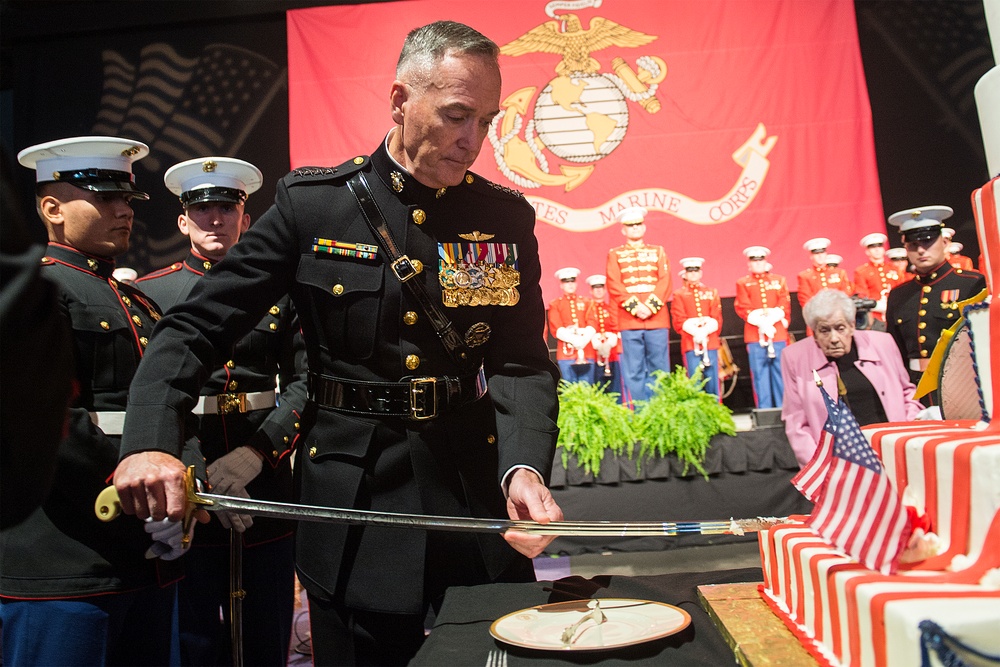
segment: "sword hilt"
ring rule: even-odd
[[[184,478],[185,494],[185,501],[184,516],[182,520],[183,535],[182,540],[182,547],[186,549],[190,546],[190,529],[195,513],[201,505],[213,505],[214,501],[200,497],[197,492],[197,480],[195,474],[195,468],[192,464],[186,469]],[[122,509],[119,495],[115,486],[111,485],[100,492],[95,502],[95,513],[98,519],[104,522],[109,522],[115,519],[122,513]]]

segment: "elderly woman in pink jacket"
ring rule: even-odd
[[[787,437],[800,465],[808,463],[816,448],[821,430],[827,418],[827,410],[819,391],[825,391],[835,398],[839,393],[862,426],[874,423],[907,421],[923,417],[921,404],[914,399],[915,387],[910,380],[895,342],[889,334],[873,331],[856,331],[855,324],[856,308],[851,298],[842,292],[824,288],[803,307],[803,317],[814,334],[786,348],[780,361],[785,390],[782,414]],[[824,387],[816,387],[813,370],[819,374]]]

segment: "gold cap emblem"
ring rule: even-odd
[[[217,167],[217,163],[212,160],[206,160],[202,166],[203,171],[207,173],[214,172]]]
[[[133,146],[126,149],[122,150],[121,155],[125,157],[131,157],[139,153],[141,149],[139,146]]]

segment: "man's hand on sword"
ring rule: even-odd
[[[187,506],[185,479],[186,468],[180,460],[166,452],[150,451],[130,455],[120,462],[114,474],[114,482],[119,504],[123,512],[135,515],[144,521],[150,520],[145,527],[155,543],[147,552],[147,557],[158,557],[171,560],[179,556],[190,543],[195,523],[190,521],[185,535],[182,524]],[[209,514],[202,509],[193,514],[198,523],[206,523],[209,519]],[[171,542],[175,532],[184,545],[175,547]]]
[[[166,518],[179,520],[184,516],[185,502],[185,466],[179,459],[165,452],[157,451],[147,451],[130,455],[119,463],[114,475],[114,485],[117,490],[122,510],[127,514],[134,514],[140,519],[144,520],[150,517],[157,521]]]
[[[549,491],[534,472],[526,469],[518,469],[511,475],[508,489],[507,512],[512,520],[530,519],[546,525],[552,521],[563,521],[563,513]],[[555,539],[555,535],[535,535],[509,530],[504,533],[504,539],[515,549],[524,555],[532,558],[542,553],[545,547]]]

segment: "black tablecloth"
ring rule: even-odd
[[[713,438],[707,451],[704,466],[709,475],[707,481],[694,467],[684,471],[684,465],[673,456],[642,461],[638,473],[635,460],[606,453],[597,477],[585,473],[572,456],[563,467],[561,450],[557,450],[550,487],[567,520],[601,520],[694,521],[808,514],[813,508],[789,482],[800,469],[782,428],[768,428],[739,433],[735,436],[718,435]],[[549,547],[546,553],[571,555],[589,552],[622,551],[653,551],[690,546],[757,539],[753,534],[745,537],[686,535],[674,538],[559,537]]]
[[[541,582],[522,584],[496,584],[471,587],[455,587],[448,589],[439,615],[428,639],[410,664],[437,667],[444,665],[485,665],[491,648],[507,650],[507,667],[579,664],[634,665],[726,665],[735,663],[733,653],[698,602],[697,586],[708,584],[754,582],[763,580],[760,568],[743,569],[698,573],[687,573],[640,577],[598,576],[591,579],[569,577],[552,582]],[[596,652],[539,651],[509,646],[493,639],[489,632],[492,622],[506,614],[537,605],[568,600],[613,597],[652,600],[679,606],[690,614],[693,622],[678,634],[658,640],[632,646]]]

